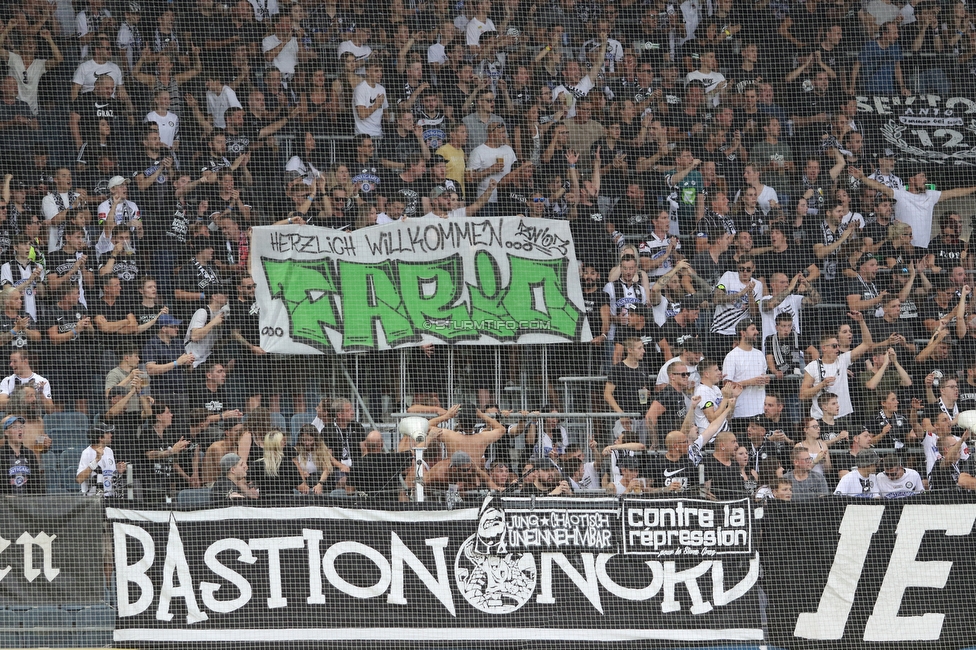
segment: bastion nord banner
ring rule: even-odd
[[[280,644],[388,647],[493,647],[544,643],[566,648],[607,644],[685,646],[760,642],[763,636],[758,595],[759,559],[754,543],[757,511],[748,500],[717,502],[688,499],[585,499],[494,497],[477,507],[450,511],[409,509],[394,511],[312,506],[262,509],[240,506],[192,512],[107,510],[113,533],[118,616],[114,640],[121,647],[173,644]]]
[[[546,344],[590,340],[573,243],[568,222],[517,217],[455,219],[414,219],[348,232],[308,226],[260,227],[252,229],[251,267],[260,314],[261,347],[268,352],[292,354],[341,353],[380,350],[424,344]]]

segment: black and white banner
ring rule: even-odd
[[[976,505],[968,495],[967,502],[953,501],[950,495],[927,495],[921,503],[913,499],[873,501],[832,498],[809,504],[765,506],[759,545],[763,568],[762,586],[768,598],[769,641],[772,645],[801,649],[834,650],[882,646],[887,649],[964,648],[976,645],[976,594],[973,587],[976,564],[976,537],[972,534],[976,518]]]
[[[50,495],[41,497],[0,498],[0,602],[24,605],[92,604],[102,601],[104,594],[104,567],[102,546],[104,520],[102,500]]]
[[[976,101],[966,97],[942,97],[938,95],[904,96],[858,96],[858,118],[873,126],[869,136],[869,144],[894,150],[900,159],[947,166],[976,166]]]
[[[394,644],[413,648],[449,644],[458,647],[557,642],[563,647],[612,643],[682,646],[759,642],[763,639],[757,586],[761,569],[753,538],[757,512],[748,501],[714,502],[685,499],[550,499],[494,498],[475,508],[447,511],[413,510],[386,511],[330,507],[255,508],[240,506],[193,512],[106,510],[113,530],[118,617],[114,640],[125,647],[165,643],[211,643]]]

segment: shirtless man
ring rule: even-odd
[[[436,432],[446,449],[446,457],[450,460],[458,450],[467,454],[476,467],[483,468],[485,464],[484,457],[487,447],[504,436],[506,432],[506,428],[493,418],[476,408],[476,416],[486,423],[484,429],[478,433],[463,431],[456,431],[439,427],[440,423],[456,417],[462,409],[460,404],[451,407],[447,412],[430,420],[428,431],[432,433]]]

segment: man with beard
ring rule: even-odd
[[[645,418],[648,434],[647,442],[649,449],[658,450],[658,440],[666,437],[668,432],[680,429],[688,411],[689,401],[685,394],[689,387],[690,370],[683,362],[679,361],[668,365],[667,370],[669,384],[657,394],[648,411]]]
[[[28,383],[15,389],[6,405],[6,412],[23,418],[25,422],[24,444],[39,455],[48,452],[52,445],[52,440],[46,433],[43,419],[44,413],[42,406],[43,397],[35,384]]]
[[[155,221],[164,213],[164,209],[172,192],[171,175],[175,168],[174,155],[161,143],[158,127],[154,122],[145,126],[141,142],[142,149],[132,163],[136,170],[132,175],[135,186],[133,197],[145,212],[151,230],[159,227]]]
[[[407,170],[409,162],[419,155],[426,160],[430,158],[431,153],[423,137],[423,129],[415,121],[414,114],[408,111],[404,111],[398,114],[395,128],[384,136],[382,143],[381,163],[385,169],[403,172]]]
[[[389,201],[396,197],[404,201],[405,205],[404,215],[408,217],[421,216],[422,203],[420,199],[428,193],[428,183],[425,178],[426,172],[426,162],[423,156],[419,154],[412,154],[405,159],[403,171],[397,173],[383,183],[383,192]]]
[[[355,152],[350,160],[346,164],[352,177],[351,181],[360,188],[360,193],[365,200],[378,196],[378,191],[382,182],[379,174],[382,167],[379,159],[375,153],[375,147],[372,136],[365,134],[358,134],[354,139]],[[378,207],[383,208],[382,203]]]
[[[187,401],[184,369],[194,363],[196,357],[191,353],[186,353],[180,334],[181,321],[165,313],[161,313],[156,320],[157,334],[147,342],[142,351],[141,356],[146,365],[146,370],[153,382],[153,392],[157,399],[162,399],[174,405],[181,413]]]
[[[54,191],[47,194],[42,201],[42,208],[45,222],[48,227],[48,239],[47,252],[51,253],[62,248],[65,225],[78,212],[84,210],[87,199],[87,195],[84,190],[72,189],[72,178],[71,171],[67,168],[59,168],[54,175]]]
[[[605,284],[604,291],[607,296],[607,303],[600,306],[603,331],[600,333],[606,333],[609,341],[616,341],[616,332],[618,325],[626,326],[629,321],[629,310],[632,305],[648,305],[648,297],[640,281],[637,259],[632,255],[624,255],[620,261],[620,276],[618,280]]]

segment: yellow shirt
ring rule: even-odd
[[[446,178],[453,180],[460,187],[462,196],[463,197],[465,193],[464,176],[466,168],[466,157],[464,151],[456,148],[450,144],[445,144],[436,150],[436,153],[447,159],[446,172]]]

